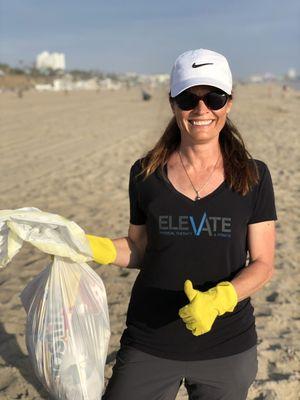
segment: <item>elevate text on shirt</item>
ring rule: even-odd
[[[208,236],[228,237],[226,238],[231,237],[231,217],[211,216],[208,217],[205,211],[201,218],[198,221],[194,216],[186,215],[175,216],[169,215],[163,215],[159,216],[159,228],[160,234],[166,235],[179,236],[199,236],[205,232]]]

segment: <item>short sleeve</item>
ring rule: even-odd
[[[130,172],[129,183],[129,190],[130,212],[130,223],[136,225],[141,225],[145,224],[146,220],[146,216],[140,206],[140,198],[137,186],[137,179],[136,175],[138,174],[137,161],[131,168]]]
[[[260,173],[260,180],[257,188],[255,192],[253,208],[252,214],[247,224],[252,224],[265,221],[272,220],[277,220],[274,192],[273,188],[272,179],[268,168],[266,164],[262,162],[260,162],[261,165],[259,169]]]

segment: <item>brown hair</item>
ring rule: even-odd
[[[219,141],[224,163],[225,180],[231,189],[245,196],[258,181],[259,177],[257,166],[252,157],[245,147],[242,137],[238,130],[228,117],[219,135]],[[171,154],[179,147],[181,139],[181,134],[174,115],[166,127],[164,132],[158,141],[152,149],[148,151],[142,161],[142,170],[139,174],[145,174],[144,180],[159,167],[164,179],[166,176],[163,168],[167,162]]]

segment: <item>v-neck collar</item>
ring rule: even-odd
[[[194,200],[190,198],[181,192],[177,190],[171,182],[168,177],[168,171],[167,164],[165,164],[163,168],[166,176],[167,180],[163,179],[169,189],[170,190],[177,195],[182,198],[186,201],[190,203],[192,203],[196,205],[201,203],[215,196],[221,192],[222,191],[223,191],[226,185],[226,181],[224,180],[214,191],[203,197],[199,200]]]

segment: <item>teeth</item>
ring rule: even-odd
[[[193,120],[191,121],[190,121],[192,125],[200,126],[204,126],[208,125],[212,123],[212,120],[201,120],[203,121],[197,120]]]

